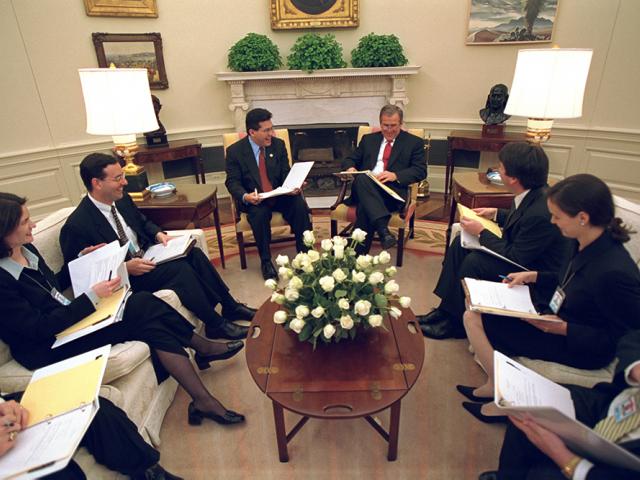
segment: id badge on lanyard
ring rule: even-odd
[[[63,305],[68,305],[72,302],[68,299],[54,287],[53,287],[50,292],[51,296],[57,301]]]
[[[565,299],[566,295],[562,287],[558,286],[553,295],[549,303],[549,306],[553,313],[557,315]]]

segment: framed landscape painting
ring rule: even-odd
[[[466,41],[467,45],[490,44],[539,43],[551,42],[556,19],[559,0],[469,0],[469,17]]]
[[[162,41],[160,33],[132,34],[93,33],[92,37],[96,52],[99,67],[106,68],[113,64],[119,68],[146,68],[148,72],[150,89],[168,89],[168,81],[164,63]]]

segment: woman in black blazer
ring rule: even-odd
[[[617,342],[628,330],[640,328],[640,274],[638,268],[623,245],[629,238],[630,232],[614,214],[613,198],[609,189],[603,181],[591,175],[579,174],[560,181],[547,191],[547,201],[552,221],[564,236],[575,240],[573,253],[566,261],[559,275],[540,272],[525,272],[511,273],[504,281],[512,285],[535,284],[533,297],[544,301],[542,310],[549,312],[548,320],[522,320],[467,311],[464,315],[464,325],[471,344],[488,377],[486,383],[478,388],[458,386],[458,390],[469,398],[476,401],[493,397],[493,354],[494,348],[508,356],[522,356],[565,364],[579,369],[595,369],[604,367],[613,360]],[[552,299],[537,296],[535,291],[556,284],[556,291]],[[479,417],[480,405],[464,402],[465,408]]]
[[[132,340],[144,341],[149,346],[159,379],[168,374],[174,377],[193,399],[189,406],[189,423],[198,424],[205,417],[224,424],[244,422],[243,416],[226,408],[208,392],[193,367],[184,348],[189,347],[195,350],[197,363],[201,369],[207,368],[210,361],[229,358],[242,349],[242,341],[219,342],[206,339],[193,332],[193,326],[168,305],[147,292],[134,293],[128,300],[121,321],[56,348],[51,348],[57,334],[93,312],[98,299],[109,296],[119,286],[120,278],[96,283],[89,292],[69,301],[62,296],[58,279],[32,244],[32,230],[35,225],[31,220],[23,198],[7,193],[0,193],[0,303],[3,311],[0,317],[0,338],[9,345],[14,358],[28,369],[35,369],[93,349],[106,344],[114,344]],[[97,247],[89,247],[82,252],[87,253]]]

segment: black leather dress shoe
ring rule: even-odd
[[[236,303],[236,305],[232,308],[222,310],[222,316],[226,319],[230,321],[241,320],[251,320],[257,311],[257,309],[250,307],[245,304],[241,303]]]
[[[498,480],[498,472],[496,471],[486,471],[488,472],[484,472],[479,475],[478,480]]]
[[[466,333],[463,328],[455,326],[453,322],[448,319],[443,322],[432,324],[421,324],[420,327],[423,334],[426,337],[434,339],[465,338],[466,337]]]
[[[491,416],[485,415],[480,411],[484,403],[462,402],[462,406],[477,419],[485,423],[491,424],[494,423],[507,423],[507,416]]]
[[[482,403],[493,400],[493,397],[482,397],[474,395],[473,392],[477,387],[458,385],[456,387],[457,391],[473,402],[482,402]]]
[[[218,339],[222,338],[230,340],[241,340],[246,338],[249,328],[237,325],[227,321],[226,321],[219,327],[214,329],[208,326],[205,327],[205,334],[207,338],[214,339]]]
[[[270,279],[270,278],[277,279],[278,275],[274,265],[273,264],[270,260],[266,261],[262,261],[261,264],[261,269],[262,275],[265,280]]]
[[[244,343],[240,339],[235,341],[231,341],[226,343],[227,350],[222,353],[203,356],[197,353],[195,354],[194,359],[197,365],[200,370],[205,370],[210,368],[210,362],[218,360],[222,360],[230,358],[236,354],[244,347]]]
[[[379,232],[380,239],[381,243],[383,249],[388,249],[393,247],[397,244],[397,240],[395,236],[386,228]]]
[[[438,308],[434,308],[428,313],[424,315],[419,315],[416,317],[420,325],[424,325],[441,323],[449,320],[448,315],[443,311]]]
[[[223,415],[219,415],[209,412],[202,411],[195,408],[194,403],[190,402],[188,409],[188,421],[190,425],[200,425],[205,417],[223,425],[228,425],[241,423],[245,421],[245,416],[231,410],[226,410]]]
[[[134,480],[183,480],[182,478],[172,474],[164,469],[160,464],[156,464],[150,467],[140,474],[134,475],[131,478]]]

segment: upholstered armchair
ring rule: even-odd
[[[241,269],[247,269],[246,256],[246,248],[256,246],[255,241],[247,241],[245,235],[249,234],[253,239],[253,233],[246,214],[240,210],[236,200],[232,198],[231,205],[232,213],[235,220],[235,226],[236,238],[239,250]],[[273,135],[284,141],[288,156],[290,166],[292,162],[292,154],[288,130],[286,129],[275,129]],[[242,138],[246,137],[246,133],[243,132],[239,133],[231,133],[223,134],[223,143],[225,158],[226,156],[227,148]],[[281,213],[274,211],[271,220],[271,229],[288,226]],[[294,240],[295,236],[291,235],[273,237],[271,243],[280,243]]]
[[[398,267],[402,266],[404,249],[406,241],[414,236],[414,231],[415,211],[417,203],[418,183],[414,183],[409,186],[409,193],[407,201],[403,209],[399,212],[394,213],[391,217],[389,223],[389,228],[393,230],[397,230],[398,243],[397,247],[396,264]],[[356,218],[356,206],[348,206],[343,203],[346,195],[348,186],[351,179],[342,179],[342,185],[335,203],[331,208],[330,221],[332,237],[338,234],[338,224],[339,222],[348,223],[339,233],[340,235],[344,235],[351,231]],[[364,135],[372,132],[379,131],[379,128],[374,128],[367,126],[360,126],[358,130],[357,142],[359,143]],[[407,129],[408,132],[421,138],[424,138],[424,129]]]

